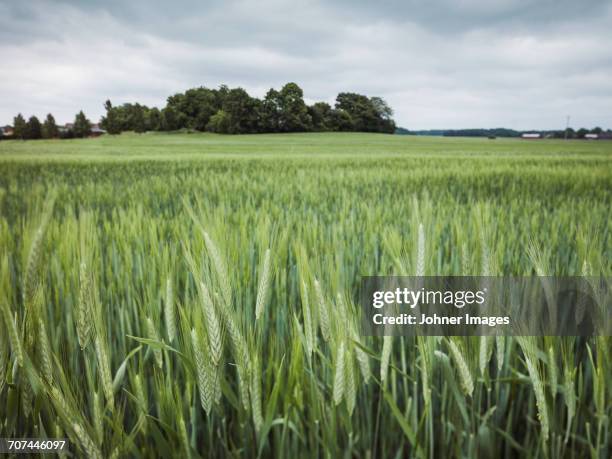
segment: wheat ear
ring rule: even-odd
[[[208,340],[212,362],[217,367],[219,363],[222,355],[222,336],[221,327],[213,301],[209,291],[204,282],[199,283],[202,300],[202,311],[208,334]]]
[[[381,361],[380,376],[382,385],[384,385],[387,379],[390,362],[392,351],[392,346],[393,342],[392,340],[392,336],[385,335],[383,338],[383,346],[381,356]]]
[[[313,323],[309,299],[308,290],[305,282],[303,280],[301,284],[302,300],[302,308],[304,324],[304,333],[306,344],[306,348],[308,356],[312,354],[314,346]]]
[[[251,377],[251,386],[250,390],[251,398],[251,404],[253,420],[256,431],[259,432],[264,422],[262,412],[261,385],[261,376],[259,359],[257,356],[253,359]]]
[[[214,270],[215,270],[221,291],[222,297],[227,307],[232,306],[232,298],[230,282],[227,270],[219,249],[208,233],[204,231],[203,234],[206,246],[211,258],[212,258]]]
[[[109,360],[106,346],[102,337],[100,336],[101,332],[98,332],[98,335],[95,340],[95,348],[98,364],[99,373],[104,394],[107,401],[110,405],[111,409],[113,409],[114,403],[114,395]]]
[[[335,374],[334,378],[333,397],[335,405],[339,405],[343,398],[345,390],[345,360],[344,356],[345,352],[345,344],[342,340],[337,350],[336,359]]]
[[[173,288],[172,279],[169,275],[166,280],[166,288],[164,306],[164,313],[166,328],[167,333],[169,342],[172,343],[176,335],[176,320],[174,308],[174,303]]]
[[[156,328],[151,318],[147,317],[146,319],[147,331],[149,338],[159,342],[160,338]],[[161,349],[154,347],[153,352],[157,367],[161,369],[163,366],[163,357]]]
[[[420,277],[425,275],[425,255],[426,257],[425,248],[425,238],[424,227],[422,223],[420,223],[418,228],[417,251],[416,272],[416,276]]]
[[[89,459],[95,459],[102,458],[102,454],[96,446],[92,439],[78,423],[73,423],[72,427],[78,439],[83,450],[86,454]]]
[[[349,414],[353,414],[352,413],[355,407],[356,401],[356,385],[352,355],[351,351],[346,351],[344,354],[344,365],[346,386],[345,391],[345,397]]]
[[[256,320],[262,316],[265,306],[268,295],[271,279],[271,254],[270,249],[267,249],[265,253],[262,267],[262,271],[260,275],[260,279],[256,302]]]
[[[9,358],[9,345],[4,333],[0,335],[0,394],[1,396],[6,381],[7,369]]]
[[[209,414],[212,408],[214,397],[214,382],[215,376],[214,371],[210,366],[206,359],[202,344],[197,334],[195,329],[191,329],[191,337],[198,384],[200,395],[200,402],[203,409]]]
[[[466,395],[471,396],[474,389],[474,385],[472,377],[467,363],[464,357],[462,352],[454,341],[453,339],[449,339],[448,342],[450,352],[453,359],[458,369],[461,385],[463,390]]]
[[[80,347],[83,351],[87,346],[91,336],[91,323],[90,316],[93,311],[93,288],[90,276],[85,262],[80,263],[79,278],[79,298],[76,313],[76,321],[77,335]]]
[[[3,302],[0,305],[0,309],[2,313],[6,326],[8,336],[11,347],[12,352],[15,356],[17,362],[20,367],[22,367],[24,362],[24,356],[23,349],[13,314],[11,312],[7,304]]]
[[[331,336],[331,326],[330,321],[329,314],[321,286],[317,279],[315,277],[314,283],[316,298],[317,296],[319,319],[319,324],[324,341],[328,342]]]
[[[42,372],[43,375],[48,384],[52,384],[53,378],[51,351],[45,326],[43,320],[39,318],[38,344],[37,348],[40,353],[40,360]]]

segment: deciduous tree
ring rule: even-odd
[[[42,136],[47,139],[59,137],[59,129],[56,123],[55,119],[51,113],[49,113],[46,118],[43,124],[42,131]]]
[[[40,139],[42,138],[42,127],[40,122],[36,116],[31,116],[28,121],[26,125],[25,132],[25,138],[33,140]]]
[[[91,133],[91,123],[86,117],[82,109],[76,116],[74,121],[73,132],[74,136],[80,138],[89,136]]]
[[[13,124],[14,134],[13,134],[16,139],[20,139],[24,140],[26,137],[26,122],[24,118],[20,112],[15,118],[14,116]]]

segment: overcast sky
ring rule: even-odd
[[[246,88],[252,95],[262,97],[268,89],[294,80],[303,88],[307,102],[322,100],[332,103],[340,90],[384,97],[394,109],[397,124],[411,129],[489,127],[552,129],[564,127],[566,115],[571,115],[571,126],[612,128],[612,0],[386,0],[290,1],[268,0],[246,1],[216,0],[171,1],[167,0],[32,1],[0,0],[0,124],[10,123],[17,112],[42,118],[51,111],[59,122],[71,121],[80,108],[95,122],[104,113],[103,104],[108,97],[115,104],[136,101],[162,108],[168,95],[196,86],[216,87],[222,83]]]

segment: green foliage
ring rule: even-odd
[[[230,132],[230,122],[231,124],[230,116],[224,110],[220,110],[212,116],[207,126],[207,130],[211,132],[222,133],[226,134]]]
[[[524,339],[368,337],[359,336],[359,277],[365,274],[500,274],[529,275],[541,269],[558,275],[612,275],[612,248],[609,226],[612,145],[605,142],[580,142],[429,138],[346,133],[228,136],[210,134],[105,136],[96,141],[0,142],[0,350],[0,438],[68,437],[72,456],[103,457],[610,457],[612,394],[609,338],[535,337]]]
[[[42,127],[40,122],[36,116],[31,116],[26,124],[25,131],[25,139],[35,140],[42,138]]]
[[[223,133],[234,134],[240,134],[257,132],[257,125],[258,121],[257,114],[257,103],[256,99],[251,98],[245,90],[241,88],[235,88],[230,90],[223,96],[222,111],[227,115],[227,131]]]
[[[279,131],[284,132],[299,132],[310,131],[312,128],[312,120],[307,107],[303,99],[303,90],[295,83],[287,83],[281,90],[279,94],[280,102],[280,116]]]
[[[102,128],[106,130],[108,134],[114,135],[122,133],[123,128],[121,119],[122,115],[119,108],[114,107],[109,99],[105,103],[106,116],[102,118],[101,123]]]
[[[55,119],[51,113],[49,113],[46,118],[43,124],[42,129],[42,137],[46,139],[56,138],[59,137],[59,129],[56,123]]]
[[[344,111],[349,114],[351,121],[353,131],[394,133],[395,129],[395,125],[391,117],[393,113],[391,109],[382,98],[378,97],[369,98],[364,95],[352,93],[340,93],[336,99],[336,109]]]
[[[334,110],[327,103],[319,102],[310,107],[304,102],[302,89],[294,82],[284,84],[280,91],[270,88],[263,100],[251,97],[243,88],[230,88],[224,85],[216,89],[201,87],[189,89],[183,93],[177,93],[168,97],[166,106],[161,111],[138,104],[125,104],[115,108],[108,100],[105,105],[107,113],[102,121],[102,125],[110,134],[128,130],[139,132],[155,130],[172,131],[183,129],[229,134],[324,131],[364,131],[394,133],[395,125],[391,118],[393,111],[383,99],[378,97],[369,98],[358,94],[340,94],[342,101]],[[352,97],[360,100],[359,104],[351,105],[346,101]]]
[[[26,122],[24,118],[20,112],[16,117],[14,117],[13,123],[14,135],[13,133],[14,138],[18,139],[22,139],[22,140],[27,138],[26,126]]]
[[[89,136],[91,133],[91,123],[86,117],[82,109],[75,117],[72,130],[74,136],[80,138]]]
[[[180,128],[180,123],[178,115],[173,107],[168,106],[161,111],[161,122],[160,129],[164,131],[172,131],[176,130]]]

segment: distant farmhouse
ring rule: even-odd
[[[61,134],[67,133],[71,131],[73,129],[74,125],[73,123],[66,123],[66,124],[62,126],[58,126],[58,129]]]
[[[8,137],[12,136],[14,132],[13,127],[6,125],[7,126],[0,127],[0,137]]]
[[[91,132],[90,136],[95,137],[102,135],[106,133],[106,130],[102,129],[100,125],[101,124],[96,123],[91,125]]]
[[[597,140],[599,137],[599,135],[595,133],[589,133],[585,135],[585,139],[590,140]]]
[[[541,139],[542,137],[540,133],[523,133],[521,136],[522,139],[532,139],[530,140],[537,139]]]

